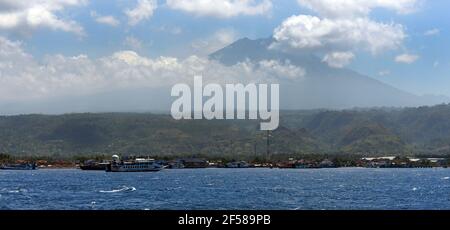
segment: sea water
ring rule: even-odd
[[[65,210],[114,210],[118,209],[135,210],[172,210],[209,209],[213,210],[232,209],[249,209],[254,210],[263,209],[312,210],[347,209],[357,210],[366,209],[450,209],[450,169],[373,169],[353,168],[319,169],[189,169],[163,170],[159,172],[129,173],[111,173],[100,171],[84,171],[73,169],[56,170],[12,171],[0,170],[0,209]]]

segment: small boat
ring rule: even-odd
[[[113,157],[113,161],[109,164],[107,165],[106,170],[106,171],[111,172],[154,172],[159,171],[163,169],[163,166],[152,159],[146,159],[138,158],[131,161],[124,161],[120,160],[119,156],[115,155]]]
[[[92,170],[90,171],[97,170],[105,170],[107,166],[110,163],[99,163],[97,164],[85,165],[81,165],[79,166],[81,170]]]
[[[81,170],[106,170],[107,167],[110,163],[101,162],[101,163],[93,161],[87,161],[83,164],[82,164],[79,166]]]
[[[244,161],[239,161],[241,162],[231,162],[226,164],[225,167],[228,168],[248,168],[250,167],[250,163],[249,165],[248,163]]]
[[[22,164],[12,164],[2,165],[0,166],[0,170],[36,170],[37,168],[35,163],[26,163]]]
[[[171,162],[168,164],[168,168],[173,169],[184,169],[185,167],[185,166],[181,161],[177,161],[175,162]]]

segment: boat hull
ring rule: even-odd
[[[161,170],[161,169],[157,168],[159,169],[154,168],[156,169],[132,169],[116,168],[112,167],[110,171],[111,172],[157,172]]]
[[[80,165],[80,169],[82,170],[93,171],[101,171],[105,170],[107,166],[105,165]]]
[[[157,172],[163,169],[164,168],[160,165],[155,163],[153,164],[143,164],[145,165],[139,164],[112,164],[107,166],[106,171],[111,172]]]
[[[36,165],[32,164],[28,165],[12,165],[0,166],[0,170],[35,170],[37,169]]]

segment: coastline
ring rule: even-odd
[[[332,168],[352,168],[356,167],[367,168],[446,168],[450,167],[450,158],[444,157],[415,157],[395,156],[367,157],[340,155],[308,155],[296,157],[286,157],[273,155],[264,159],[255,158],[247,160],[235,160],[203,158],[179,158],[175,157],[171,158],[144,156],[133,156],[125,155],[121,158],[115,154],[112,159],[104,155],[89,157],[74,157],[74,159],[54,159],[50,157],[16,157],[3,154],[6,158],[0,159],[0,169],[8,170],[12,168],[21,169],[33,166],[37,169],[70,169],[93,170],[106,170],[107,166],[115,162],[129,164],[139,164],[145,161],[153,162],[162,169],[182,169],[187,168],[191,169],[206,168],[276,168],[309,169]]]
[[[436,169],[441,170],[446,170],[450,168],[446,167],[428,167],[406,168],[402,168],[400,167],[396,168],[390,167],[392,168],[381,168],[359,167],[348,167],[326,168],[277,168],[263,167],[241,168],[228,168],[210,167],[205,168],[195,168],[173,169],[167,168],[161,171],[191,171],[214,170],[232,171],[241,170],[262,170],[267,169],[265,170],[282,171],[306,171],[329,170],[343,170],[347,169],[370,170],[409,170],[413,169],[422,170]],[[35,170],[0,170],[0,172],[5,171],[51,171],[66,170],[70,170],[84,172],[107,172],[104,170],[83,170],[77,167],[42,167]],[[146,172],[139,172],[142,173],[148,173]],[[130,174],[127,171],[126,174]]]

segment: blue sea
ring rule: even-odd
[[[397,210],[450,209],[450,169],[374,169],[352,168],[326,169],[215,169],[184,169],[142,173],[109,173],[101,171],[83,171],[74,169],[22,171],[0,171],[0,209],[7,210],[117,210],[178,210],[205,209],[220,210],[224,209],[279,210],[336,210],[393,209]]]

